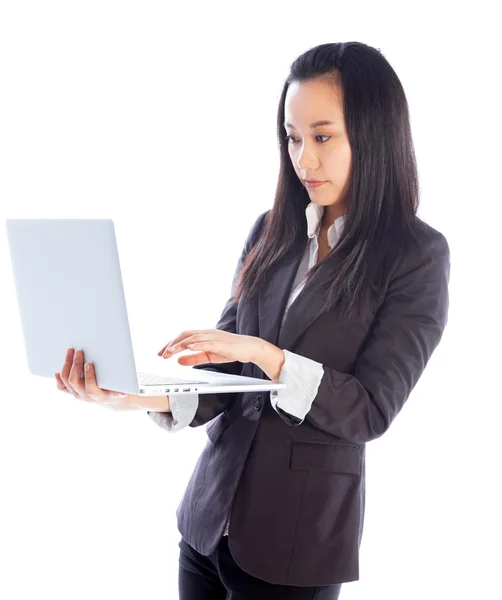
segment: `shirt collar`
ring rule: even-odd
[[[311,201],[305,210],[307,223],[307,234],[309,238],[313,238],[317,236],[320,225],[325,211],[325,207],[316,204]],[[340,237],[342,232],[345,219],[344,214],[334,220],[333,224],[329,228],[327,234],[328,244],[330,248],[334,248]]]

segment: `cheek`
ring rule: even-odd
[[[345,148],[339,148],[329,152],[325,156],[327,171],[326,175],[330,175],[332,179],[343,183],[349,175],[351,163],[351,151],[349,146]]]

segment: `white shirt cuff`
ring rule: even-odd
[[[147,411],[147,414],[154,420],[156,424],[170,432],[176,432],[188,426],[194,419],[199,403],[199,394],[180,394],[169,397],[171,412],[161,412]]]
[[[298,418],[302,422],[309,411],[315,398],[324,373],[323,364],[308,358],[283,349],[285,356],[285,360],[279,376],[279,382],[286,384],[286,387],[280,390],[272,390],[270,393],[270,400],[273,408],[279,413],[278,408]]]

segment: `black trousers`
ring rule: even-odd
[[[203,555],[194,550],[182,537],[179,543],[180,552],[179,567],[179,600],[338,600],[342,584],[312,587],[300,587],[272,584],[256,578],[245,572],[237,565],[230,554],[227,536],[223,536],[215,552],[208,556]]]

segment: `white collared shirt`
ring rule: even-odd
[[[324,212],[324,207],[311,202],[306,209],[307,231],[307,235],[310,241],[307,245],[299,266],[296,277],[293,283],[292,288],[283,317],[283,323],[290,306],[304,287],[306,274],[317,263],[318,249],[319,249],[317,237]],[[329,228],[327,233],[328,245],[332,250],[340,238],[343,228],[345,217],[342,216],[337,218]]]

